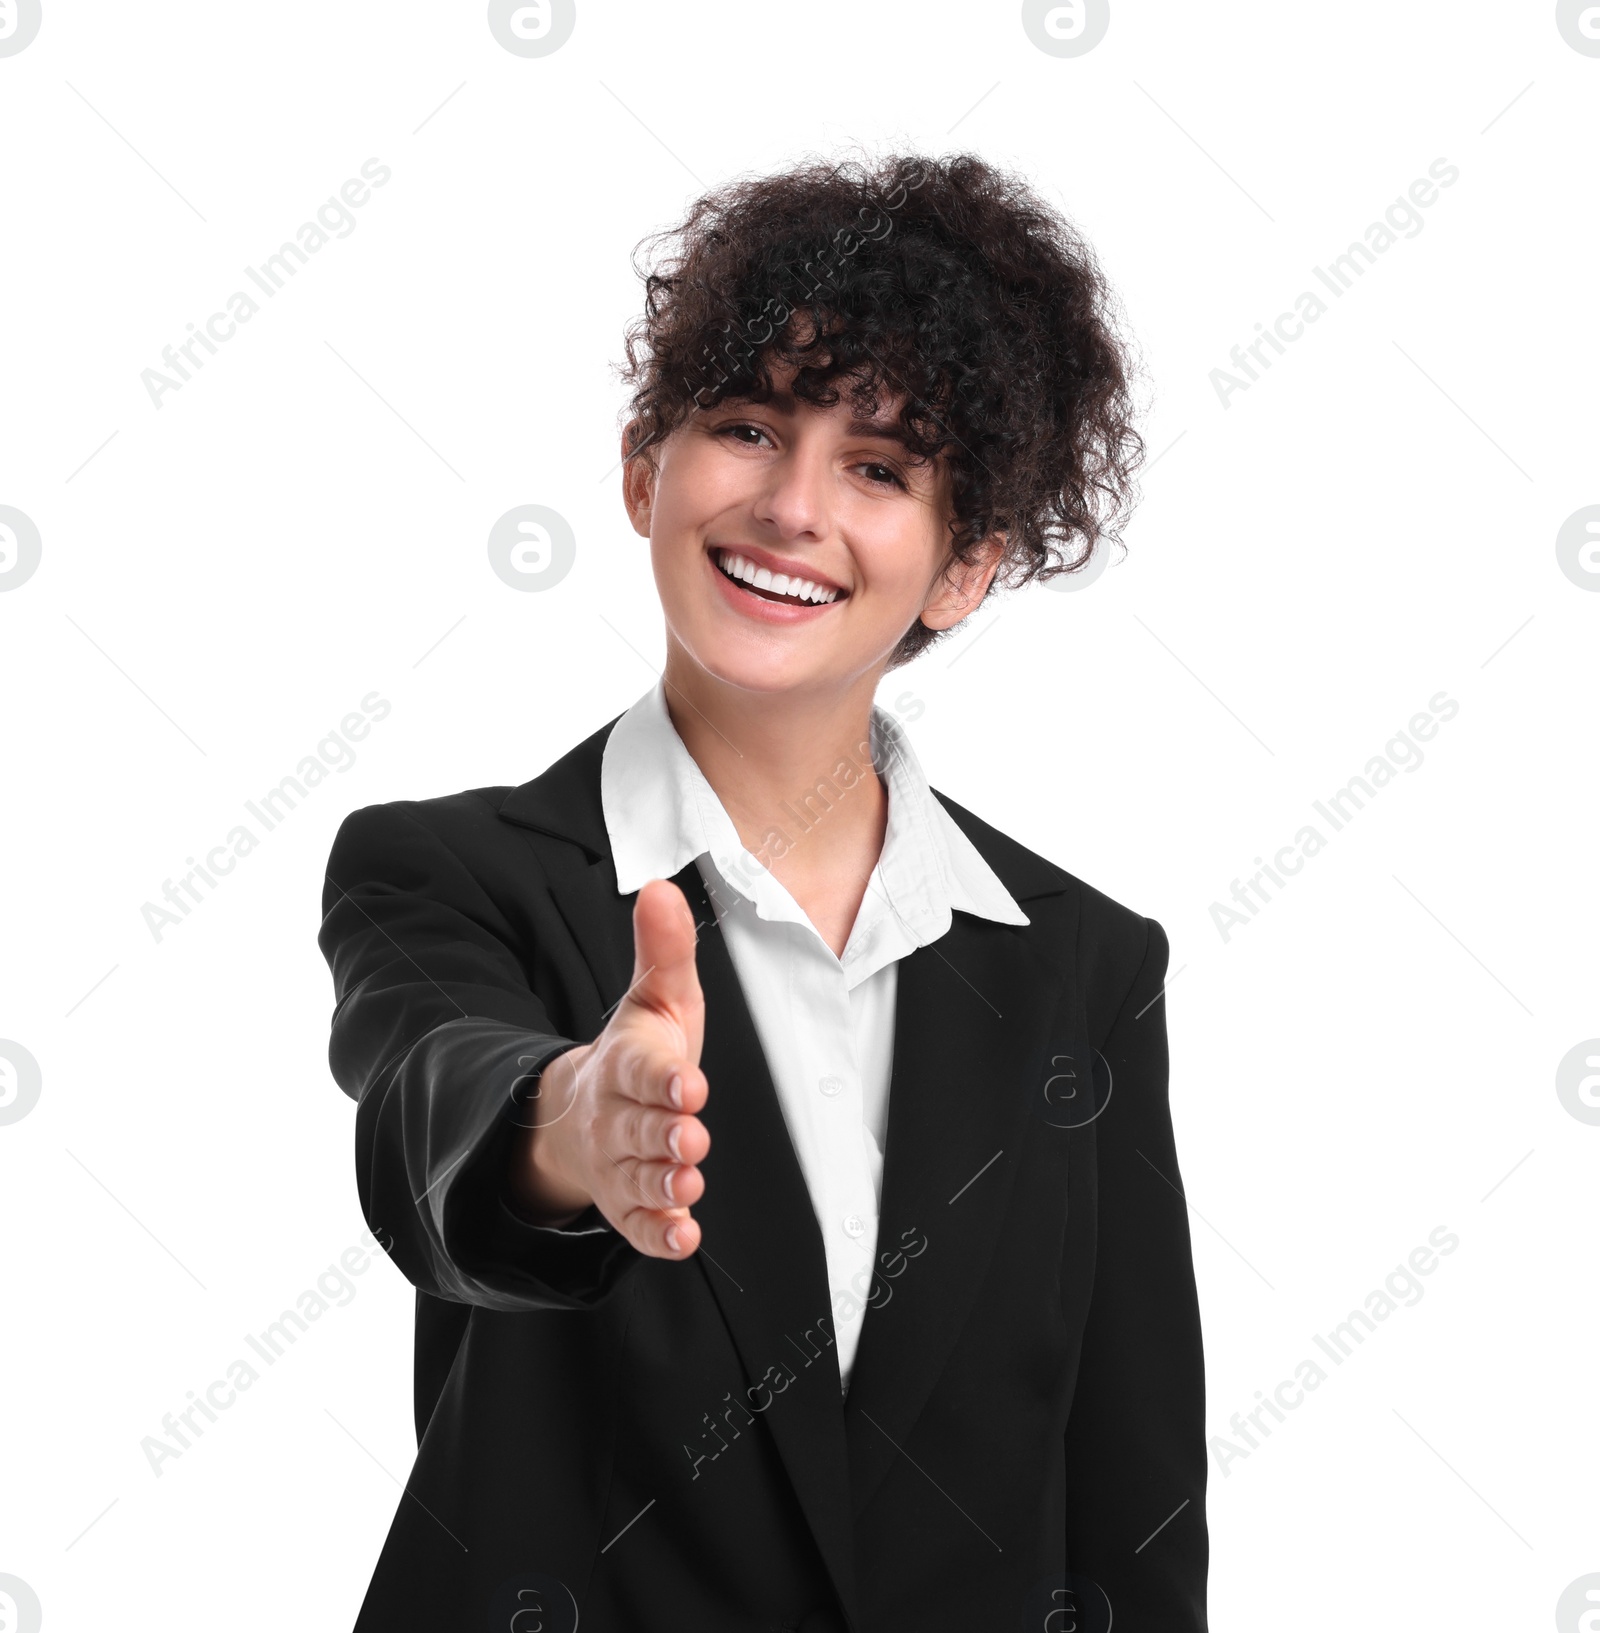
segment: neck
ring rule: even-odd
[[[696,664],[670,640],[664,678],[667,707],[676,731],[728,813],[745,847],[772,867],[774,858],[788,855],[808,872],[869,851],[874,861],[883,836],[888,798],[871,762],[870,716],[880,669],[868,670],[848,683],[823,692],[759,692],[727,685]]]

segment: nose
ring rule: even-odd
[[[818,443],[802,433],[792,441],[779,458],[766,467],[763,484],[753,506],[753,517],[782,539],[822,541],[831,532],[831,492],[826,454]]]

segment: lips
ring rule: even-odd
[[[776,601],[794,601],[802,606],[825,606],[839,599],[838,586],[829,585],[799,572],[788,573],[776,572],[741,550],[717,550],[711,553],[719,570],[734,581]]]
[[[788,574],[777,578],[743,551],[714,547],[706,552],[707,563],[720,593],[733,610],[750,619],[771,625],[807,622],[827,615],[831,608],[841,605],[849,593],[841,588],[823,585],[819,578],[795,578],[797,593],[790,594]],[[758,577],[768,580],[766,584],[745,581]],[[733,571],[725,570],[721,562],[727,562]],[[832,599],[815,599],[822,595]]]

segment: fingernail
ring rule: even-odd
[[[669,1169],[664,1181],[664,1187],[665,1193],[669,1200],[675,1202],[675,1186],[677,1173],[677,1169]]]
[[[677,1162],[682,1162],[681,1149],[681,1125],[674,1124],[669,1133],[669,1148],[673,1157]]]
[[[670,1251],[676,1253],[680,1251],[680,1239],[677,1226],[669,1227],[666,1240]]]
[[[683,1106],[683,1091],[681,1075],[675,1074],[670,1081],[668,1086],[669,1098],[674,1107],[681,1110]]]

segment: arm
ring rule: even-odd
[[[1110,1599],[1115,1625],[1177,1633],[1204,1633],[1208,1541],[1204,1507],[1207,1470],[1201,1332],[1188,1226],[1168,1104],[1168,1055],[1163,985],[1170,951],[1160,923],[1146,919],[1147,939],[1141,966],[1101,1049],[1112,1071],[1112,1097],[1095,1125],[1098,1213],[1094,1278],[1072,1410],[1065,1433],[1069,1565],[1074,1574],[1097,1581]]]
[[[577,1042],[559,1035],[529,983],[503,916],[464,864],[439,838],[400,805],[378,805],[352,812],[339,828],[327,867],[319,944],[332,972],[337,997],[328,1056],[334,1077],[358,1105],[356,1128],[357,1183],[363,1214],[409,1282],[436,1297],[503,1311],[589,1307],[608,1295],[640,1254],[591,1207],[562,1227],[533,1223],[514,1207],[509,1181],[514,1142],[526,1138],[541,1069]]]

